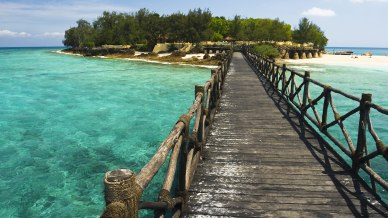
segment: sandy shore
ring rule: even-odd
[[[339,55],[335,55],[325,54],[320,58],[307,59],[291,60],[293,59],[285,60],[281,60],[286,63],[297,64],[316,64],[335,65],[343,66],[366,67],[388,67],[388,56],[374,56],[370,57],[364,56],[359,56]]]
[[[139,57],[142,54],[147,54],[147,52],[135,52],[134,58],[125,58],[117,57],[111,58],[113,57],[99,56],[95,56],[98,58],[108,58],[125,60],[134,61],[139,61],[152,63],[165,64],[169,65],[172,64],[186,66],[198,67],[205,68],[213,69],[218,67],[219,66],[211,65],[207,65],[195,64],[185,63],[184,60],[187,60],[192,58],[195,57],[200,60],[202,60],[204,55],[204,54],[200,53],[194,54],[188,54],[184,57],[182,58],[182,62],[168,62],[159,60],[155,60]],[[63,50],[59,50],[54,52],[61,54],[78,56],[82,56],[84,55],[65,52],[61,51]],[[161,53],[163,54],[158,54],[158,57],[165,57],[171,55],[171,53]],[[214,54],[210,54],[210,56],[214,56]]]

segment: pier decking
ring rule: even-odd
[[[191,217],[200,216],[271,217],[358,217],[364,216],[379,217],[388,217],[386,209],[380,205],[363,188],[358,180],[349,173],[349,169],[326,146],[325,142],[321,140],[306,125],[300,125],[299,118],[277,94],[271,90],[264,80],[260,80],[244,58],[241,53],[234,53],[229,72],[226,79],[219,109],[215,116],[211,131],[203,152],[203,157],[198,166],[189,193],[188,202],[189,210],[186,216]]]

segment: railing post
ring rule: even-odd
[[[285,75],[286,69],[286,64],[283,64],[282,67],[282,71],[280,75],[278,74],[280,73],[278,73],[276,81],[276,89],[279,89],[279,83],[282,79],[282,82],[284,77],[282,76]]]
[[[327,115],[330,97],[331,97],[330,90],[330,86],[325,86],[324,89],[325,94],[324,95],[324,102],[323,107],[322,120],[321,125],[320,127],[321,131],[327,131],[324,128],[327,123]]]
[[[360,167],[360,163],[359,162],[363,155],[365,147],[367,146],[366,143],[366,133],[367,119],[367,115],[369,112],[369,108],[366,103],[372,101],[372,94],[369,94],[363,93],[361,98],[360,105],[360,115],[358,133],[357,147],[353,155],[352,162],[352,169],[354,173],[358,173]]]
[[[203,122],[204,104],[204,94],[205,96],[204,90],[204,86],[197,86],[196,84],[195,89],[195,98],[198,94],[202,93],[202,97],[200,107],[200,117],[198,129],[197,135],[200,137],[197,137],[198,142],[203,142],[203,137],[204,131],[203,126]],[[201,147],[202,149],[202,146]]]
[[[308,99],[309,91],[309,83],[310,73],[309,71],[305,71],[304,80],[304,91],[303,95],[302,110],[304,111],[303,115],[305,114],[306,110],[305,112],[304,107],[306,107]]]
[[[121,217],[128,218],[126,217],[137,218],[138,216],[138,209],[141,191],[135,180],[136,176],[131,170],[127,169],[117,169],[119,170],[110,171],[105,174],[104,182],[105,188],[105,197],[106,207],[101,217],[108,218],[117,218]]]

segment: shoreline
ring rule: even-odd
[[[113,55],[111,56],[90,56],[94,58],[108,59],[119,60],[134,61],[138,61],[142,62],[159,64],[168,65],[188,66],[193,67],[197,67],[210,69],[214,69],[218,67],[217,65],[206,65],[190,63],[185,63],[184,59],[185,60],[189,60],[193,57],[203,56],[204,54],[200,53],[194,54],[187,54],[185,57],[181,58],[183,62],[175,61],[170,61],[156,60],[153,58],[162,58],[170,55],[172,53],[166,53],[160,54],[156,57],[151,58],[147,58],[143,56],[139,57],[141,54],[140,52],[136,52],[136,54],[132,57],[118,57]],[[74,56],[85,57],[81,54],[72,53],[68,52],[65,52],[62,50],[56,50],[55,53]]]
[[[280,62],[288,64],[313,64],[328,65],[352,67],[360,67],[364,68],[375,67],[388,67],[388,56],[378,56],[378,55],[370,57],[366,56],[352,55],[339,55],[325,54],[320,58],[304,59],[300,59],[296,60],[290,59],[286,60],[282,59]]]

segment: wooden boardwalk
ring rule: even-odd
[[[211,132],[189,193],[189,213],[185,216],[192,217],[199,216],[260,217],[388,217],[387,209],[383,206],[378,204],[361,186],[358,180],[351,177],[342,162],[325,147],[325,143],[321,141],[306,127],[301,126],[298,118],[283,101],[279,101],[279,96],[271,91],[256,75],[240,53],[234,53],[230,71],[226,79],[220,108],[216,115]]]

